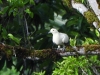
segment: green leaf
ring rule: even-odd
[[[95,28],[95,32],[98,37],[99,37],[100,34],[98,30],[96,29]]]
[[[34,16],[33,11],[32,13],[28,7],[25,11],[27,13],[28,13],[31,18],[33,18],[33,14]]]
[[[13,15],[14,17],[19,13],[17,8],[14,8]]]
[[[21,38],[17,38],[13,36],[13,35],[9,33],[8,36],[9,38],[18,44],[20,43]]]
[[[67,27],[69,27],[73,25],[76,25],[77,23],[77,18],[76,20],[72,19],[73,20],[68,20],[66,24]]]
[[[70,34],[74,36],[79,36],[80,34],[79,33],[75,31],[71,31]]]
[[[94,43],[93,39],[89,38],[86,38],[86,40],[89,44],[93,44]]]
[[[9,9],[8,15],[10,16],[14,9],[14,7],[13,7]]]
[[[83,4],[84,0],[82,0],[82,2]]]
[[[2,30],[1,34],[4,39],[7,39],[7,32],[5,28],[2,28]]]
[[[3,8],[2,13],[3,14],[5,14],[9,8],[9,6],[7,6]]]
[[[30,4],[36,5],[35,4],[34,0],[30,0]]]
[[[2,0],[0,0],[0,4],[2,4]]]

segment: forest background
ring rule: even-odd
[[[94,8],[100,11],[100,0],[93,0],[95,2],[94,5],[91,2],[92,0],[0,0],[0,51],[0,75],[51,75],[100,75],[100,51],[100,45],[99,47],[100,39],[100,28],[99,30],[100,24],[100,12],[96,12],[96,10],[94,10]],[[52,35],[48,33],[51,28],[57,28],[60,32],[67,33],[70,38],[70,42],[71,46],[85,47],[87,49],[84,49],[84,53],[76,53],[75,55],[71,54],[70,55],[66,55],[66,57],[59,55],[59,53],[52,49],[52,44],[53,46],[52,39]],[[69,52],[74,52],[69,47]],[[89,54],[85,54],[89,51],[92,53]],[[91,52],[92,51],[98,51],[95,53]]]

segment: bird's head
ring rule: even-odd
[[[48,32],[53,34],[58,33],[58,30],[54,28],[53,28]]]

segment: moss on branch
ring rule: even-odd
[[[71,0],[63,0],[63,3],[64,5],[70,7],[68,8],[72,8]]]
[[[51,49],[36,50],[31,50],[23,47],[15,46],[6,45],[0,44],[0,56],[1,56],[5,54],[7,58],[9,58],[13,56],[15,51],[16,57],[24,58],[27,57],[31,56],[29,57],[38,57],[43,59],[47,58],[51,59],[56,60],[60,58],[61,58],[60,52],[61,53],[65,53],[63,52],[58,50],[59,51]],[[77,50],[76,48],[77,51],[81,49],[82,48],[84,48],[85,52],[98,50],[99,52],[100,50],[100,45],[87,45],[85,46],[76,46]],[[66,46],[66,51],[65,52],[75,52],[74,48],[70,46],[68,46],[67,48]]]
[[[50,49],[36,50],[31,50],[23,47],[15,46],[6,45],[0,44],[0,55],[1,53],[0,57],[1,56],[5,54],[7,58],[9,58],[14,55],[14,51],[16,55],[16,57],[22,58],[29,57],[29,56],[32,57],[38,57],[43,59],[48,58],[55,60],[61,57],[55,50]]]

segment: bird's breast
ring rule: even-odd
[[[53,35],[53,39],[52,37],[53,43],[54,43],[58,45],[61,45],[62,43],[61,39],[58,33],[57,35]]]

